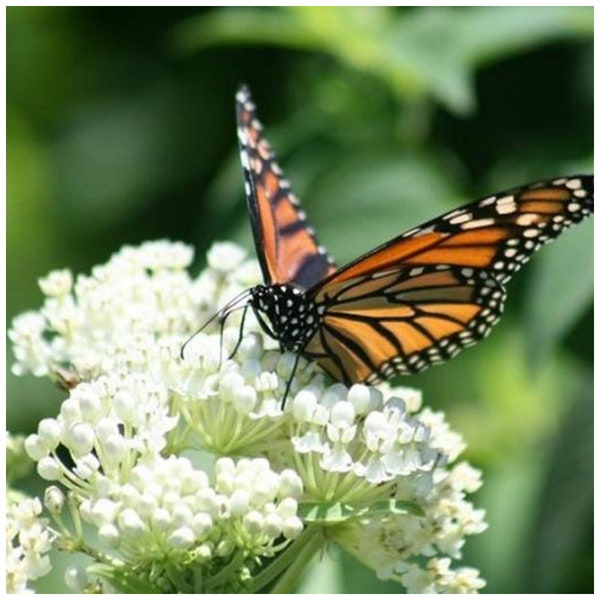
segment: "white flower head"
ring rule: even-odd
[[[51,567],[48,553],[51,549],[55,534],[48,528],[47,520],[41,517],[42,505],[38,498],[27,498],[17,502],[7,504],[6,536],[6,579],[7,593],[24,593],[33,591],[28,587],[28,582],[44,576],[50,571]]]
[[[16,317],[9,333],[16,359],[13,372],[48,376],[70,390],[56,417],[41,420],[37,432],[26,439],[25,448],[42,478],[53,483],[45,495],[47,509],[60,526],[63,544],[82,547],[80,540],[66,529],[60,517],[67,505],[79,532],[83,520],[95,531],[98,544],[107,549],[105,568],[125,572],[136,564],[153,591],[226,592],[248,590],[264,559],[289,551],[319,530],[384,577],[397,579],[410,591],[475,591],[484,584],[475,570],[453,567],[451,561],[460,558],[465,537],[485,530],[484,514],[469,503],[466,497],[481,485],[480,474],[466,463],[455,463],[465,444],[440,414],[422,406],[421,393],[414,389],[332,383],[312,361],[279,350],[277,342],[265,336],[252,311],[242,306],[223,320],[210,318],[225,304],[261,280],[257,262],[245,260],[245,252],[231,243],[214,244],[207,256],[208,266],[195,279],[187,271],[193,255],[187,246],[162,241],[124,248],[88,275],[73,278],[68,271],[55,271],[39,282],[46,298],[41,310]],[[65,578],[75,589],[94,589],[92,573],[70,570]],[[205,457],[215,456],[214,475]],[[169,578],[180,567],[187,577]],[[43,572],[43,559],[32,572]]]

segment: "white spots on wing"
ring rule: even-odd
[[[509,195],[499,199],[496,206],[496,210],[498,214],[511,214],[517,210],[517,206],[513,195]]]
[[[501,198],[497,199],[496,203],[499,207],[500,206],[510,205],[515,203],[515,200],[514,195],[509,195]]]
[[[516,224],[522,226],[526,227],[531,225],[535,223],[539,220],[539,216],[533,213],[525,213],[516,218]]]
[[[581,206],[580,204],[575,202],[571,202],[567,207],[568,211],[571,212],[577,212],[580,210]]]
[[[241,104],[245,104],[248,99],[249,95],[247,89],[243,89],[239,90],[236,94],[236,101],[240,103]]]
[[[540,235],[540,231],[538,229],[530,228],[532,229],[527,229],[523,232],[523,236],[527,238],[532,238],[536,237]]]
[[[449,222],[453,225],[458,225],[472,219],[472,213],[468,212],[463,212],[463,213],[449,219]]]
[[[251,163],[252,170],[258,175],[262,172],[263,162],[257,159],[251,159],[250,163]]]
[[[575,190],[573,193],[574,196],[580,198],[585,198],[588,194],[586,190],[582,189],[577,189],[579,190]]]
[[[267,160],[271,158],[271,150],[269,145],[267,141],[263,139],[261,139],[257,146],[258,153],[263,160]]]
[[[496,196],[491,196],[489,197],[484,199],[479,202],[479,207],[483,207],[494,204],[496,201]]]
[[[376,279],[394,274],[398,270],[394,269],[387,269],[385,270],[379,271],[374,273],[369,277],[372,279]],[[424,269],[421,269],[421,273],[422,271]],[[411,273],[412,275],[412,270]]]
[[[577,178],[575,179],[568,180],[566,184],[565,184],[568,189],[575,190],[579,189],[583,186],[582,185],[581,179]]]
[[[567,182],[567,178],[559,178],[552,181],[552,184],[556,186],[564,185]]]
[[[455,210],[450,212],[443,217],[444,219],[449,221],[453,218],[462,214],[463,214],[464,210],[462,209],[457,209]]]
[[[406,232],[401,236],[403,237],[411,237],[421,230],[418,228],[414,228]]]
[[[494,218],[486,218],[484,219],[473,220],[467,222],[462,225],[462,229],[465,230],[479,228],[489,226],[494,224]]]
[[[243,146],[247,146],[248,142],[248,136],[245,128],[241,127],[237,127],[237,135],[240,142]]]
[[[240,154],[240,157],[243,168],[247,170],[250,170],[250,164],[247,151],[246,150],[242,150]]]

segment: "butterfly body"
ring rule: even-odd
[[[252,299],[250,304],[263,328],[270,336],[279,341],[282,349],[297,353],[301,352],[318,329],[325,307],[318,306],[307,297],[302,289],[293,285],[283,285],[275,284],[270,286],[259,285],[251,289],[251,295]],[[261,315],[265,315],[268,320],[267,324]]]
[[[437,217],[392,239],[339,269],[318,241],[264,137],[248,90],[244,85],[235,96],[239,143],[249,213],[264,283],[239,295],[214,316],[221,322],[234,310],[252,308],[265,333],[278,340],[282,348],[317,362],[332,377],[349,385],[358,382],[374,383],[398,375],[410,375],[449,359],[486,336],[499,319],[506,299],[505,285],[542,245],[556,238],[562,231],[593,213],[593,176],[585,175],[556,178],[513,188],[478,200]]]

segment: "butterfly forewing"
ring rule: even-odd
[[[504,285],[541,245],[554,239],[566,228],[593,212],[593,176],[580,176],[533,184],[488,197],[452,211],[404,234],[347,265],[310,289],[306,294],[316,305],[324,307],[321,326],[305,347],[304,354],[318,363],[335,378],[350,383],[364,381],[373,382],[399,374],[412,374],[445,360],[487,335],[500,316],[505,298]]]
[[[236,108],[240,153],[245,179],[247,199],[257,252],[266,284],[283,283],[292,283],[305,290],[336,270],[333,261],[319,245],[288,183],[276,162],[269,144],[262,134],[262,127],[256,117],[256,110],[247,88],[242,85],[236,97]]]
[[[477,201],[451,211],[397,237],[338,270],[316,240],[265,139],[247,88],[242,86],[237,96],[238,135],[253,233],[266,285],[251,289],[252,308],[266,314],[271,326],[266,332],[278,339],[282,347],[314,360],[334,378],[349,384],[365,381],[371,383],[400,374],[413,374],[450,358],[487,335],[500,316],[506,296],[505,285],[538,248],[593,212],[593,176],[566,177],[519,187]]]

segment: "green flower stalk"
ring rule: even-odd
[[[24,445],[40,476],[49,482],[44,503],[54,525],[45,539],[60,549],[92,558],[88,568],[69,568],[64,579],[77,591],[227,593],[236,592],[293,591],[311,558],[330,544],[337,544],[384,578],[398,581],[410,592],[475,592],[485,584],[475,569],[457,565],[466,536],[485,530],[484,513],[465,499],[482,485],[478,471],[457,459],[464,447],[461,437],[450,429],[442,414],[421,406],[421,394],[413,389],[333,383],[313,364],[301,359],[284,410],[281,403],[296,357],[282,353],[249,313],[243,338],[232,358],[240,333],[239,316],[231,315],[221,332],[218,326],[191,337],[195,330],[231,298],[261,280],[259,266],[232,243],[214,244],[207,256],[208,267],[195,279],[188,273],[193,251],[182,244],[160,241],[123,249],[89,275],[73,278],[69,271],[54,271],[39,282],[46,299],[41,310],[17,316],[9,333],[16,359],[13,373],[49,377],[69,391],[56,417],[43,419]]]

